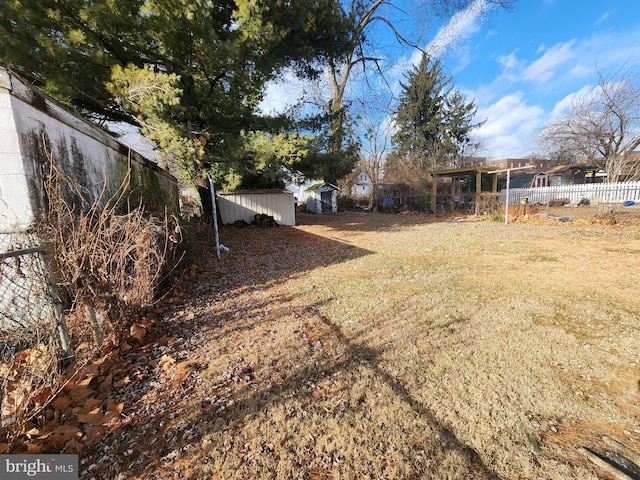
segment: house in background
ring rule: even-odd
[[[293,193],[294,197],[294,201],[298,204],[306,204],[308,194],[307,192],[309,188],[323,182],[323,180],[315,179],[308,179],[300,174],[301,175],[292,175],[290,180],[285,180],[284,185],[285,185],[285,189]]]
[[[536,158],[505,158],[503,159],[498,159],[486,160],[485,165],[494,167],[497,169],[528,167],[528,166],[537,168],[541,170],[546,170],[549,165],[549,161],[544,159]]]
[[[534,173],[525,173],[517,175],[512,176],[510,180],[510,188],[534,188],[545,187],[550,186],[550,180],[548,174],[544,172],[538,172]]]
[[[309,187],[306,191],[307,195],[306,204],[307,211],[309,212],[322,214],[323,213],[333,213],[337,212],[337,199],[338,187],[330,183],[325,182],[321,182]]]
[[[355,197],[368,197],[371,195],[373,188],[373,183],[369,175],[366,172],[362,171],[358,173],[353,184],[351,188],[351,194]]]
[[[588,183],[602,183],[606,174],[598,169],[592,162],[586,161],[582,161],[575,164],[567,165],[561,165],[551,168],[547,171],[552,186],[569,185],[576,185]]]

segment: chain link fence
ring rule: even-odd
[[[538,218],[546,218],[563,222],[585,221],[609,224],[640,225],[640,182],[569,185],[522,189],[510,189],[509,194],[509,215],[514,221],[519,218],[534,216]],[[506,203],[506,193],[502,193],[500,204],[504,207]]]
[[[479,195],[468,193],[459,193],[454,195],[448,194],[439,194],[436,198],[436,212],[432,211],[432,195],[416,195],[394,196],[383,197],[379,199],[379,211],[391,213],[396,213],[406,211],[441,214],[446,215],[472,215],[476,214],[481,215],[494,213],[499,211],[501,206],[501,197],[503,200],[504,195],[497,194],[483,193]]]
[[[496,193],[482,193],[478,195],[473,193],[439,194],[436,199],[436,213],[431,210],[431,195],[396,196],[380,198],[379,211],[394,213],[405,211],[431,213],[447,216],[478,215],[488,215],[499,221],[513,222],[534,219],[545,219],[563,222],[574,222],[579,221],[603,224],[620,224],[640,227],[640,186],[636,188],[630,184],[624,184],[622,188],[615,185],[607,185],[586,189],[582,186],[553,187],[530,189],[510,189],[508,201],[506,192]]]
[[[39,239],[33,234],[21,232],[9,232],[0,235],[0,391],[2,406],[0,413],[0,425],[4,427],[24,421],[30,400],[54,384],[60,360],[64,358],[66,348],[63,322],[55,301],[48,260]]]

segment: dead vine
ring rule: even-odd
[[[89,201],[73,179],[57,168],[51,152],[45,149],[48,161],[49,173],[45,186],[49,209],[39,223],[40,234],[50,243],[55,259],[59,286],[64,289],[68,297],[71,311],[80,317],[94,317],[90,312],[78,312],[80,306],[98,309],[120,317],[118,328],[127,328],[127,322],[123,320],[125,314],[132,314],[152,304],[159,285],[175,260],[175,247],[181,240],[181,231],[177,218],[166,214],[162,217],[147,213],[142,203],[132,208],[127,197],[130,184],[130,168],[115,192],[108,193],[106,179],[104,186],[95,200]],[[80,330],[93,331],[94,337],[100,338],[109,331],[96,331],[96,318],[89,318],[91,324]],[[110,330],[103,322],[101,330]],[[83,210],[80,205],[89,205]]]

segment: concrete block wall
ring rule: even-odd
[[[56,167],[67,175],[82,193],[81,197],[71,199],[72,202],[84,201],[88,204],[99,198],[108,199],[121,184],[129,167],[131,171],[131,181],[128,192],[134,206],[141,199],[147,210],[179,212],[177,181],[172,175],[118,141],[106,132],[82,118],[68,111],[41,91],[34,88],[12,73],[0,67],[0,231],[23,229],[29,225],[36,214],[43,211],[46,205],[46,197],[43,186],[49,168],[44,146],[53,156]]]
[[[0,69],[0,232],[19,230],[23,230],[28,227],[33,216],[32,212],[27,180],[20,151],[18,136],[12,110],[12,99],[10,93],[10,79],[7,70]]]

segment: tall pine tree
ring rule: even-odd
[[[481,125],[472,123],[477,110],[473,101],[468,103],[460,92],[454,89],[451,78],[444,73],[440,62],[423,55],[420,65],[407,74],[407,82],[401,84],[402,90],[399,104],[394,114],[397,131],[392,140],[394,147],[387,161],[385,169],[387,177],[407,183],[414,183],[426,178],[429,171],[460,166],[465,156],[469,156],[477,146],[472,143],[469,135],[472,130]]]

